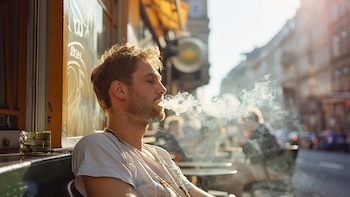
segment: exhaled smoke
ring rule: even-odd
[[[267,75],[263,79],[255,81],[253,89],[243,89],[241,92],[228,94],[224,94],[223,96],[214,98],[208,103],[201,102],[195,99],[192,95],[187,92],[179,93],[176,96],[166,95],[164,101],[160,105],[166,109],[174,111],[176,115],[193,110],[195,110],[198,114],[202,113],[219,118],[223,120],[233,120],[239,118],[242,113],[250,107],[255,107],[264,111],[264,117],[270,121],[275,121],[284,117],[286,113],[282,111],[280,105],[276,99],[276,83]]]
[[[201,106],[197,100],[195,100],[193,96],[187,92],[180,93],[180,91],[178,94],[174,96],[170,95],[165,95],[165,97],[164,101],[158,104],[166,109],[168,109],[174,111],[176,115],[180,115],[182,113],[187,112],[193,108]]]

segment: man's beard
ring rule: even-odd
[[[164,109],[158,108],[155,107],[155,103],[160,100],[160,97],[156,98],[154,98],[151,102],[146,99],[145,97],[141,97],[135,90],[131,90],[132,94],[130,94],[130,101],[128,108],[129,113],[133,115],[143,117],[149,121],[161,121],[165,118],[165,114]]]

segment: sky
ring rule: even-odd
[[[209,39],[208,48],[210,68],[210,80],[209,84],[199,89],[198,94],[206,100],[209,100],[213,97],[218,96],[222,79],[245,57],[240,54],[247,52],[251,52],[254,48],[263,46],[275,36],[286,22],[294,16],[297,9],[300,5],[299,0],[208,0],[209,33]]]

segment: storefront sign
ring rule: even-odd
[[[186,73],[190,73],[198,71],[203,65],[205,61],[206,51],[206,47],[202,41],[200,39],[192,37],[183,37],[185,38],[181,38],[178,42],[178,51],[179,51],[177,56],[172,57],[172,62],[176,69],[177,69],[182,72]]]

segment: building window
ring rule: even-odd
[[[307,80],[303,80],[305,81],[301,81],[300,86],[300,98],[307,99],[305,98],[309,97],[310,93],[310,90],[309,85]]]
[[[341,70],[341,87],[340,91],[345,92],[346,92],[350,91],[350,79],[349,81],[350,74],[349,65],[345,65],[347,66],[343,66],[343,68]]]
[[[340,87],[341,83],[340,81],[341,71],[340,73],[339,69],[336,69],[333,74],[334,78],[334,89],[335,87],[334,91],[340,91]]]
[[[349,0],[340,0],[339,5],[340,9],[339,7],[340,12],[340,16],[344,16],[346,12],[346,2],[344,2]]]
[[[299,61],[299,66],[298,64],[299,68],[299,73],[302,73],[307,74],[309,67],[309,59],[307,55],[304,55]]]
[[[199,18],[203,16],[203,13],[205,13],[203,9],[204,9],[204,6],[202,0],[190,0],[189,3],[190,3],[189,16],[191,18]]]
[[[317,78],[317,84],[316,82],[317,88],[317,95],[324,95],[330,92],[331,88],[330,90],[330,85],[331,83],[330,78],[328,73],[322,73],[324,74],[320,74]]]
[[[339,36],[335,35],[334,35],[332,39],[332,51],[333,57],[337,58],[338,57],[340,56],[340,41]]]
[[[345,39],[344,41],[348,44],[346,45],[350,46],[350,36],[348,36],[346,41]],[[347,35],[350,35],[350,26],[349,28],[348,26]]]
[[[339,7],[337,3],[332,3],[331,6],[331,20],[334,22],[338,21],[339,17]]]
[[[349,49],[349,45],[347,41],[348,39],[348,34],[346,30],[342,30],[344,31],[341,31],[341,42],[340,40],[341,48],[341,54],[343,55],[347,53]]]

